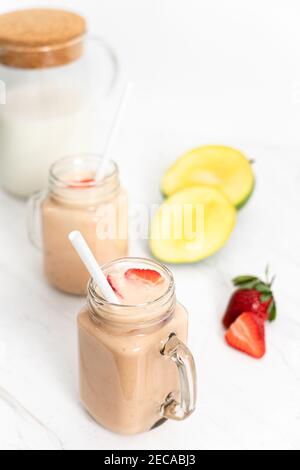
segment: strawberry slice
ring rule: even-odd
[[[109,283],[114,292],[121,298],[123,299],[123,297],[121,293],[119,292],[117,284],[114,279],[111,275],[107,275],[107,280]]]
[[[83,179],[74,180],[73,179],[72,184],[69,185],[70,188],[81,188],[88,187],[92,186],[95,182],[96,181],[92,178],[81,178]]]
[[[230,327],[225,336],[226,341],[230,346],[251,356],[258,359],[262,358],[265,354],[266,350],[265,343],[265,332],[264,323],[254,314],[250,312],[245,312],[237,318],[237,319]]]
[[[154,270],[148,269],[130,269],[125,272],[125,278],[130,280],[147,282],[149,283],[156,284],[163,281],[163,278],[160,273]]]

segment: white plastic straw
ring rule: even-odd
[[[128,82],[123,92],[113,120],[110,129],[104,148],[103,153],[102,152],[103,157],[102,161],[96,173],[96,182],[104,178],[106,174],[107,170],[111,157],[111,150],[115,135],[118,129],[121,120],[123,116],[123,113],[126,107],[133,89],[133,82]]]
[[[109,302],[116,304],[120,304],[118,298],[107,280],[107,279],[82,235],[79,231],[74,231],[69,234],[69,239],[84,264],[92,277],[100,289],[105,299]]]

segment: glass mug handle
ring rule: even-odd
[[[40,250],[42,249],[41,221],[41,208],[42,204],[46,197],[48,191],[41,191],[33,194],[28,202],[27,213],[27,231],[29,239],[34,247]]]
[[[88,34],[88,40],[90,43],[95,45],[97,49],[97,53],[104,53],[108,62],[110,70],[109,73],[109,77],[107,78],[107,82],[103,89],[98,90],[98,94],[104,93],[104,97],[105,96],[110,94],[114,87],[117,81],[119,73],[119,63],[116,55],[112,47],[100,36],[92,34]],[[97,78],[95,86],[98,87],[99,85]],[[92,74],[97,77],[97,73]],[[103,73],[103,69],[101,72]]]
[[[195,410],[197,391],[197,380],[195,362],[192,354],[185,344],[177,337],[173,332],[161,350],[161,354],[167,358],[175,362],[178,369],[180,384],[180,402],[176,401],[172,394],[169,395],[162,407],[162,413],[164,418],[181,421],[188,417]]]

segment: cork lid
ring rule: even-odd
[[[83,51],[83,39],[87,29],[86,20],[81,16],[75,13],[68,11],[56,9],[28,9],[24,10],[20,10],[0,15],[0,63],[13,67],[24,68],[41,68],[57,66],[69,63],[79,58]]]

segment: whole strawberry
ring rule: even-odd
[[[233,294],[230,300],[225,314],[223,319],[223,323],[226,328],[229,328],[234,321],[244,312],[250,312],[256,315],[256,317],[264,322],[265,320],[274,321],[276,317],[276,306],[273,294],[271,289],[274,278],[270,281],[268,279],[268,267],[266,270],[266,281],[264,282],[256,277],[248,275],[240,276],[233,279],[233,284],[238,288]]]

